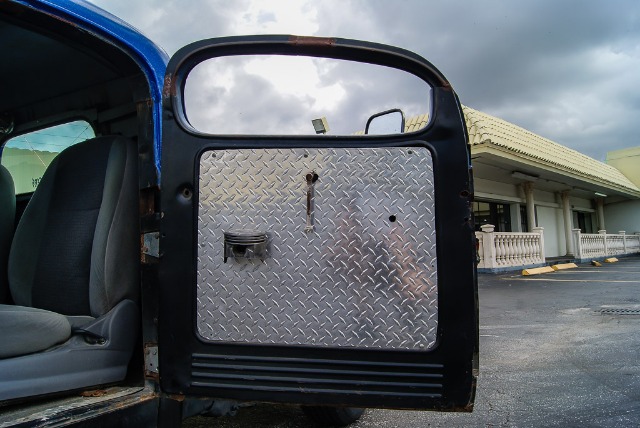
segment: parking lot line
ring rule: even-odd
[[[619,273],[631,273],[640,274],[640,271],[634,270],[604,270],[595,268],[593,269],[575,269],[568,271],[557,271],[557,275],[564,275],[576,273],[596,273],[600,274]]]
[[[509,324],[507,325],[491,325],[479,326],[479,330],[487,330],[508,329],[519,329],[542,328],[548,328],[548,325],[544,324]]]
[[[535,281],[558,282],[587,282],[610,283],[631,283],[640,284],[640,280],[602,280],[594,279],[596,280],[582,279],[555,279],[547,277],[543,278],[535,278],[517,277],[513,276],[515,277],[502,278],[502,280],[519,281]]]

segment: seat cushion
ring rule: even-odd
[[[95,319],[94,317],[86,316],[66,316],[67,319],[71,327],[72,332],[73,334],[75,328],[76,329],[82,328],[96,320]]]
[[[71,325],[65,316],[45,310],[27,307],[11,305],[0,305],[0,325],[2,329],[0,336],[0,358],[9,358],[41,351],[68,340],[71,335]]]
[[[43,309],[69,316],[102,316],[124,299],[139,300],[139,267],[140,249],[138,219],[139,215],[138,196],[137,155],[135,142],[120,136],[104,136],[84,141],[62,151],[48,167],[21,218],[15,233],[9,257],[8,273],[11,295],[15,304]]]

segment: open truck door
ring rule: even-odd
[[[280,36],[226,37],[193,43],[179,51],[168,63],[163,93],[163,133],[161,195],[159,358],[161,388],[166,393],[245,401],[283,402],[311,405],[471,411],[473,405],[478,360],[478,313],[471,203],[473,190],[465,124],[457,96],[443,75],[422,57],[401,49],[353,40]],[[294,69],[304,81],[308,64],[316,64],[317,76],[333,78],[326,84],[314,84],[322,92],[335,91],[330,101],[304,103],[293,93],[270,92],[269,82],[291,73],[288,61],[304,61]],[[395,106],[407,115],[406,132],[364,134],[367,116]],[[368,93],[386,92],[392,97],[401,92],[422,94],[421,126],[411,121],[413,105],[403,106],[383,95],[381,109],[364,102]],[[395,86],[383,79],[383,86],[368,84],[378,70],[408,76],[418,87]],[[330,131],[316,136],[310,121],[317,116],[326,116]],[[351,65],[374,70],[347,76],[340,73]],[[338,111],[339,101],[357,95],[350,108]],[[283,61],[278,70],[271,58]],[[261,113],[272,115],[261,123]]]

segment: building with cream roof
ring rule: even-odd
[[[502,260],[482,260],[479,267],[496,270],[543,264],[554,258],[580,260],[632,253],[640,249],[640,237],[634,234],[640,230],[640,147],[609,153],[607,164],[498,118],[463,105],[463,110],[468,131],[475,190],[474,212],[477,235],[482,244],[479,250],[487,257],[490,247],[496,252],[492,256]],[[406,132],[418,129],[428,123],[428,115],[422,115],[408,119],[405,125]],[[486,244],[489,237],[491,246]]]

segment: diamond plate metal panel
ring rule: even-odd
[[[435,219],[432,161],[430,152],[424,148],[389,148],[385,149],[276,149],[207,151],[200,158],[198,232],[197,331],[204,341],[414,350],[428,350],[435,345],[438,321]],[[224,263],[224,231],[240,229],[266,232],[269,238],[268,255],[265,259],[231,258]],[[317,180],[311,183],[309,174],[317,174]]]

